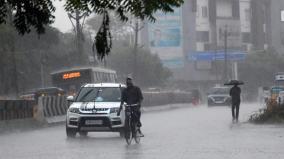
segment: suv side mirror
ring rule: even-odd
[[[74,96],[68,96],[67,99],[68,102],[74,102]]]

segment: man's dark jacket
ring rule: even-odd
[[[240,99],[241,89],[237,86],[233,86],[235,87],[232,87],[230,91],[230,95],[232,98],[232,103],[238,103],[242,100]]]
[[[140,88],[136,86],[130,86],[126,88],[122,91],[122,97],[121,97],[123,102],[126,102],[128,104],[137,104],[137,103],[141,104],[142,99],[143,101],[143,96]]]

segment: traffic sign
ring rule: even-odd
[[[192,52],[188,54],[188,60],[193,61],[224,61],[225,59],[225,53],[226,52],[218,50],[220,51],[200,51]],[[227,52],[227,60],[236,61],[240,61],[245,59],[247,53],[240,51],[231,50]]]

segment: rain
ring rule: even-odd
[[[6,159],[41,159],[91,158],[107,159],[111,158],[128,159],[132,158],[143,159],[163,158],[167,159],[208,158],[236,158],[249,159],[284,158],[284,135],[284,0],[195,0],[149,1],[88,0],[77,2],[69,0],[40,0],[36,2],[28,0],[14,2],[4,1],[0,6],[0,155]]]

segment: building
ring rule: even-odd
[[[249,0],[251,1],[250,6],[251,4],[251,44],[252,42],[251,50],[252,52],[260,50],[272,49],[276,51],[276,52],[280,54],[284,54],[284,19],[281,20],[281,16],[282,14],[284,18],[284,1],[282,0]]]
[[[239,60],[244,60],[247,53],[257,50],[263,50],[273,46],[278,52],[284,52],[284,0],[187,0],[181,8],[176,8],[175,13],[165,15],[161,13],[157,13],[157,22],[154,24],[149,23],[141,33],[141,42],[154,53],[159,55],[164,65],[168,67],[174,72],[174,76],[176,80],[182,80],[192,85],[203,87],[217,83],[221,83],[228,79],[237,78],[237,64]],[[280,21],[281,17],[281,10],[283,14],[283,22]]]
[[[156,12],[155,16],[158,20],[154,23],[148,22],[140,33],[141,42],[145,47],[150,49],[153,54],[157,54],[160,58],[165,66],[171,69],[174,74],[175,80],[185,80],[187,81],[191,79],[192,73],[188,72],[193,66],[188,62],[187,58],[187,53],[195,50],[195,18],[194,9],[192,3],[194,1],[185,1],[184,5],[180,8],[176,8],[174,13],[165,14],[161,12]]]

